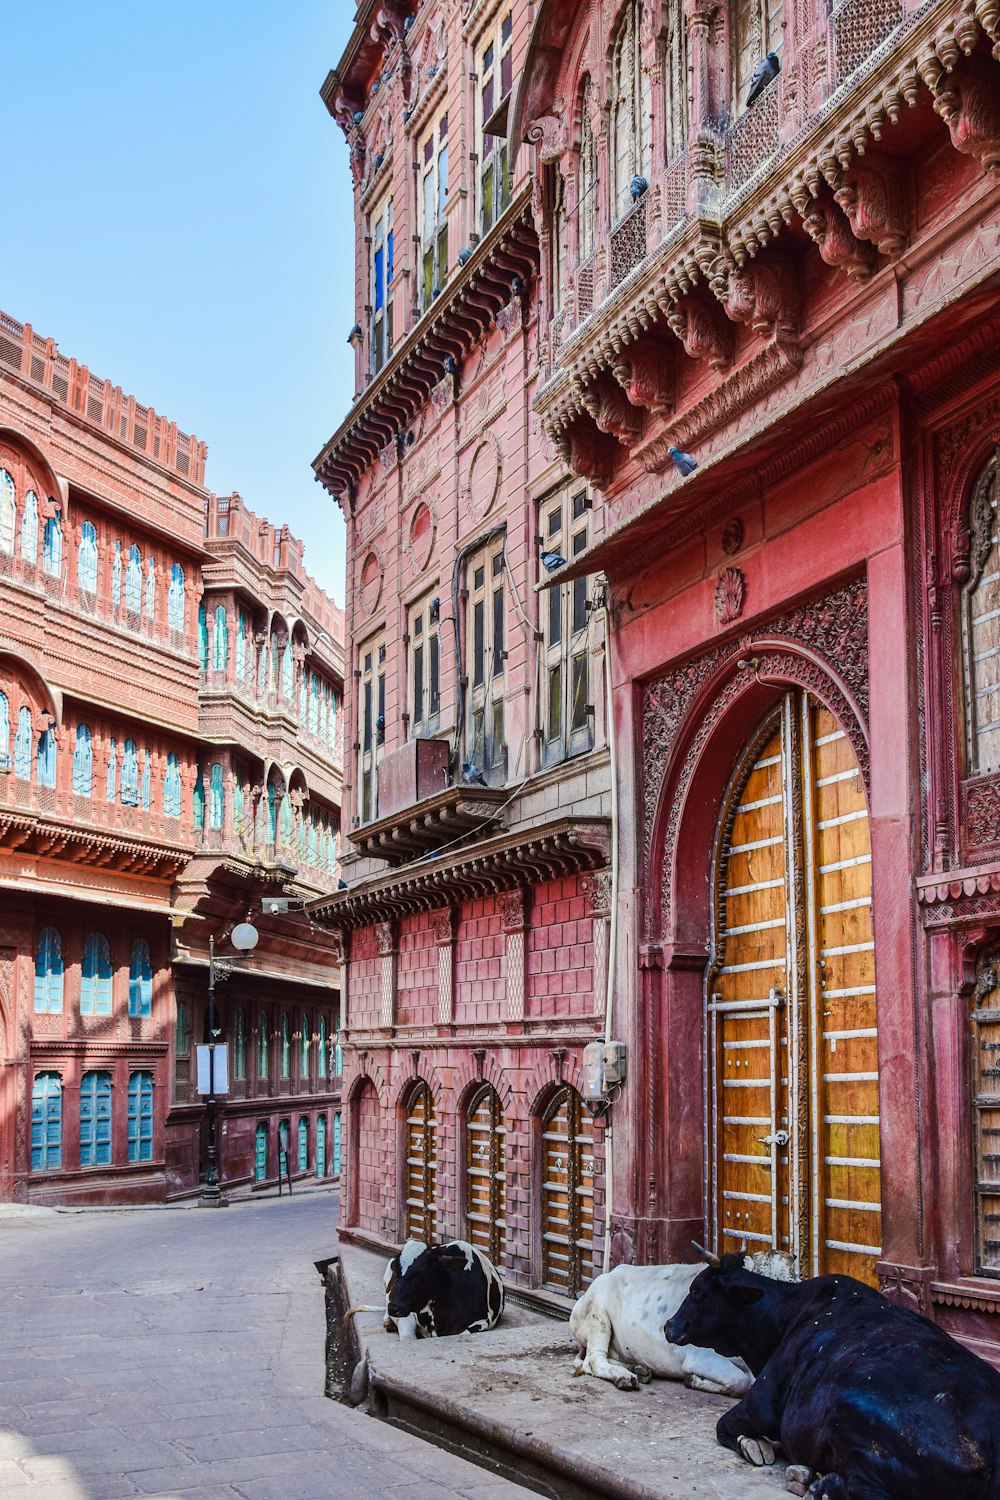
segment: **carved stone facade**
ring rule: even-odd
[[[206,1161],[205,1109],[196,1091],[195,1047],[205,1039],[209,935],[217,940],[216,1026],[230,1047],[232,1091],[219,1108],[219,1164],[224,1185],[277,1179],[279,1117],[290,1120],[294,1146],[303,1120],[305,1172],[331,1167],[340,1086],[334,1073],[338,1011],[333,949],[296,917],[264,917],[261,898],[283,892],[301,900],[335,885],[341,775],[336,724],[325,711],[342,698],[343,614],[304,572],[301,543],[248,509],[238,495],[216,496],[203,486],[205,446],[60,353],[56,344],[0,313],[0,874],[5,888],[0,950],[0,1199],[47,1203],[149,1202],[197,1192]],[[261,932],[254,962],[234,966],[228,934],[249,913]]]

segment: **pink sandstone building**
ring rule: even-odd
[[[999,857],[997,456],[1000,445],[1000,22],[992,0],[839,0],[831,6],[716,0],[386,0],[360,5],[354,35],[322,94],[348,140],[355,186],[357,400],[315,464],[348,519],[344,865],[351,889],[315,904],[345,947],[345,1232],[390,1244],[417,1230],[467,1234],[497,1253],[511,1282],[572,1294],[604,1259],[686,1260],[691,1245],[783,1244],[808,1272],[849,1271],[941,1321],[991,1358],[1000,1357]],[[626,1044],[627,1075],[596,1122],[580,1107],[582,1044],[599,1034]]]
[[[195,1089],[195,1045],[205,1039],[209,937],[218,946],[217,1015],[230,1050],[232,1084],[219,1110],[220,1174],[225,1185],[273,1183],[278,1175],[278,1125],[287,1121],[292,1173],[326,1176],[339,1170],[339,978],[331,947],[293,907],[336,886],[341,774],[343,614],[304,572],[301,544],[245,507],[239,496],[217,497],[204,488],[205,447],[5,314],[0,319],[0,1199],[52,1204],[155,1201],[196,1192],[205,1162],[205,1108]],[[223,979],[230,930],[249,915],[261,933],[255,955]],[[292,899],[288,915],[264,916],[262,897],[282,893]]]

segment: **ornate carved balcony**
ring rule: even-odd
[[[363,853],[386,860],[390,865],[398,865],[418,855],[434,851],[477,829],[502,823],[502,808],[511,795],[504,789],[476,786],[453,786],[351,831],[348,837]]]

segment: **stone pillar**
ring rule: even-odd
[[[611,913],[611,873],[609,869],[584,877],[581,884],[588,897],[588,904],[592,922],[594,1012],[600,1013],[603,1009],[607,993],[610,919]]]
[[[396,1013],[397,967],[398,951],[396,941],[395,924],[390,921],[378,923],[376,928],[380,957],[380,978],[381,994],[380,1025],[384,1028],[392,1028],[395,1024]]]
[[[454,950],[456,930],[456,913],[454,908],[449,907],[443,911],[432,914],[432,930],[438,946],[438,1025],[447,1027],[453,1023],[455,1010],[454,979]]]
[[[518,1023],[523,1022],[525,1010],[525,933],[527,925],[527,911],[526,894],[523,888],[502,895],[499,902],[502,928],[506,937],[506,970],[507,994],[506,1021]]]

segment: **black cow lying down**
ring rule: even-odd
[[[504,1284],[499,1272],[486,1255],[466,1241],[456,1240],[429,1247],[425,1242],[410,1239],[386,1267],[384,1279],[386,1302],[384,1325],[387,1331],[397,1330],[401,1338],[440,1337],[491,1329],[498,1321],[504,1309]],[[346,1310],[345,1320],[360,1311],[382,1311],[372,1306],[357,1304]]]
[[[757,1378],[751,1390],[717,1422],[717,1441],[757,1464],[773,1462],[773,1442],[779,1440],[788,1460],[818,1474],[808,1493],[820,1500],[1000,1500],[1000,1374],[920,1315],[899,1307],[868,1286],[850,1277],[827,1275],[796,1284],[780,1283],[744,1269],[742,1254],[715,1257],[702,1250],[711,1267],[693,1282],[687,1298],[663,1329],[671,1344],[709,1346],[726,1356],[743,1358]]]

